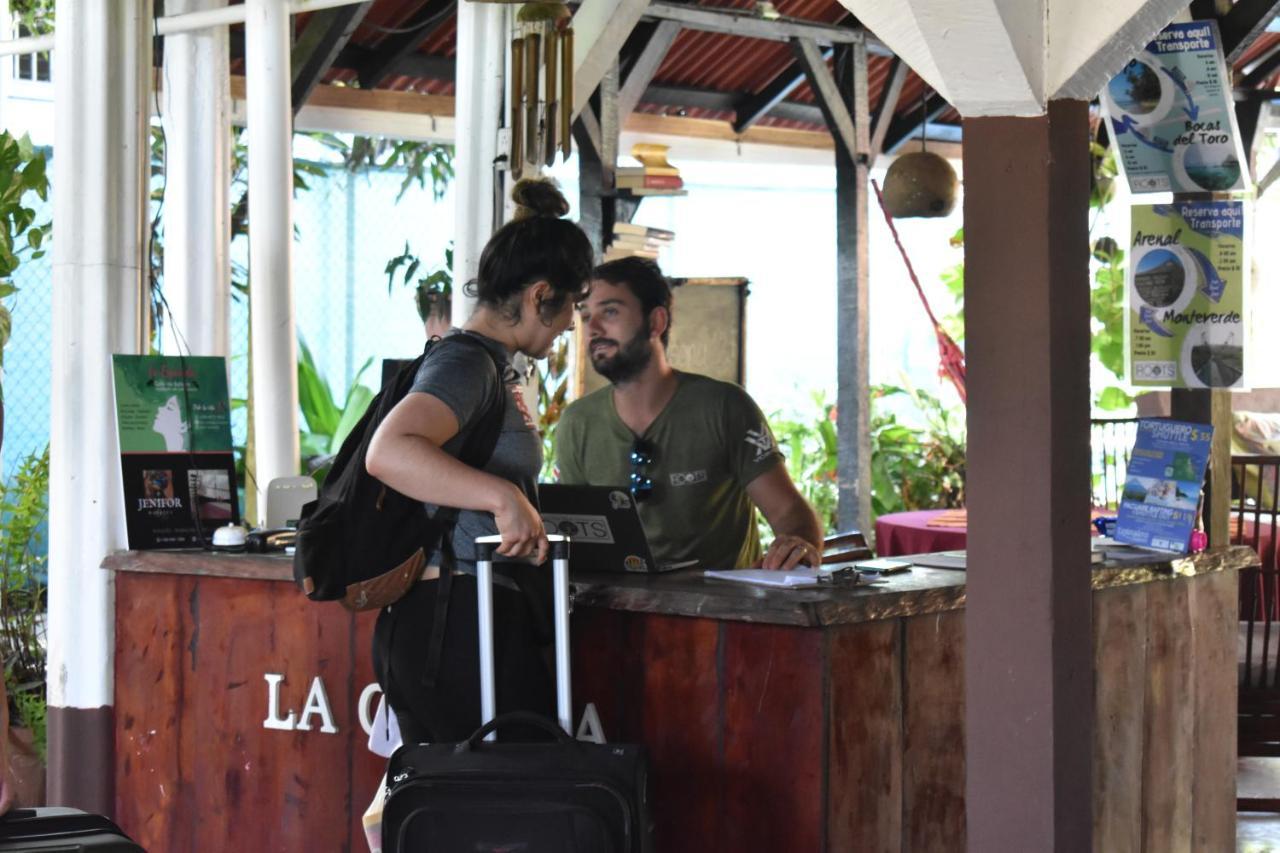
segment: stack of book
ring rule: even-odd
[[[650,143],[638,143],[633,146],[631,155],[642,164],[636,167],[625,166],[615,169],[615,184],[618,190],[633,195],[686,195],[678,168],[670,164],[667,159],[668,146]]]
[[[606,262],[626,257],[636,256],[656,260],[662,247],[669,245],[674,237],[674,232],[630,223],[620,222],[614,224],[612,240],[602,259]]]

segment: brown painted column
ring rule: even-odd
[[[1092,664],[1089,541],[1089,299],[1087,218],[1089,193],[1087,104],[1059,100],[1040,118],[969,118],[964,121],[965,292],[968,396],[968,565],[965,655],[968,849],[972,851],[1088,851],[1091,847]]]

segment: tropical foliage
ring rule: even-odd
[[[357,372],[354,380],[340,400],[318,368],[310,350],[304,341],[299,340],[298,387],[299,406],[303,424],[299,437],[302,470],[316,479],[319,485],[323,482],[342,443],[362,416],[375,395],[374,391],[360,382],[361,376],[372,363],[372,359],[367,360]]]
[[[10,483],[0,487],[0,652],[3,656],[5,682],[13,724],[32,728],[39,753],[44,756],[45,685],[46,665],[44,620],[47,558],[43,540],[48,507],[49,453],[47,447],[42,453],[33,455],[24,460]]]

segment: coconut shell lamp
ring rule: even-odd
[[[932,152],[922,150],[901,155],[889,166],[884,181],[883,194],[886,211],[894,218],[946,217],[954,208],[957,196],[958,180],[955,171],[946,159]]]

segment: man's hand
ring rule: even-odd
[[[798,536],[783,534],[776,537],[764,556],[761,566],[765,569],[790,570],[801,564],[817,568],[821,562],[821,554],[813,544]]]

